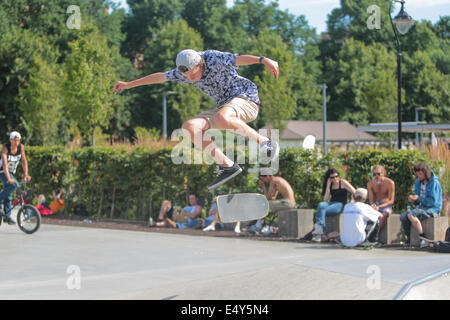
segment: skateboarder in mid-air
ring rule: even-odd
[[[242,172],[241,167],[226,156],[212,141],[203,139],[205,131],[212,128],[217,129],[232,129],[260,144],[260,151],[272,160],[278,157],[279,147],[277,143],[261,135],[246,124],[257,119],[260,102],[256,85],[251,81],[239,75],[236,70],[240,66],[262,63],[277,80],[279,75],[279,67],[277,62],[264,56],[240,55],[212,50],[198,52],[190,49],[179,52],[176,58],[177,68],[166,72],[154,73],[142,78],[128,82],[118,81],[113,88],[115,93],[138,86],[160,83],[167,81],[172,81],[185,84],[193,84],[213,99],[218,107],[213,110],[206,111],[184,122],[182,126],[189,133],[191,141],[199,144],[194,137],[201,135],[201,145],[195,146],[203,151],[209,146],[212,156],[219,166],[217,177],[208,188],[212,190]]]

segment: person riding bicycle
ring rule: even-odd
[[[3,145],[0,162],[0,179],[3,185],[3,191],[0,192],[0,204],[4,203],[4,212],[6,213],[4,221],[11,225],[15,224],[15,221],[11,219],[11,205],[13,192],[18,188],[18,183],[14,176],[19,163],[21,160],[24,173],[24,180],[30,182],[31,178],[28,174],[28,165],[24,148],[24,146],[20,143],[21,139],[20,132],[14,131],[10,133],[10,141]]]

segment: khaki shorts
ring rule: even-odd
[[[243,97],[236,97],[227,102],[227,103],[216,109],[203,112],[195,117],[203,117],[209,122],[210,128],[218,128],[214,124],[213,117],[224,107],[230,107],[234,109],[239,119],[240,119],[246,123],[256,120],[259,110],[258,105],[252,101],[249,100]]]
[[[269,200],[269,207],[271,211],[276,212],[283,210],[292,209],[296,207],[296,203],[291,201],[287,199],[283,199],[281,200]]]

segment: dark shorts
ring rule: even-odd
[[[387,206],[382,208],[379,208],[379,212],[388,216],[390,216],[392,213],[392,205]],[[374,203],[378,206],[382,203],[380,202],[379,202]]]

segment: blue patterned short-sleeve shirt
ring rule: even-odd
[[[193,84],[213,99],[218,106],[222,106],[230,100],[238,96],[242,96],[260,105],[257,86],[251,81],[239,75],[236,70],[238,68],[235,63],[237,54],[212,50],[206,50],[198,53],[204,57],[206,64],[205,72],[199,81],[193,82],[186,78],[176,69],[165,72],[165,76],[168,81],[173,81],[179,83],[189,83]]]

